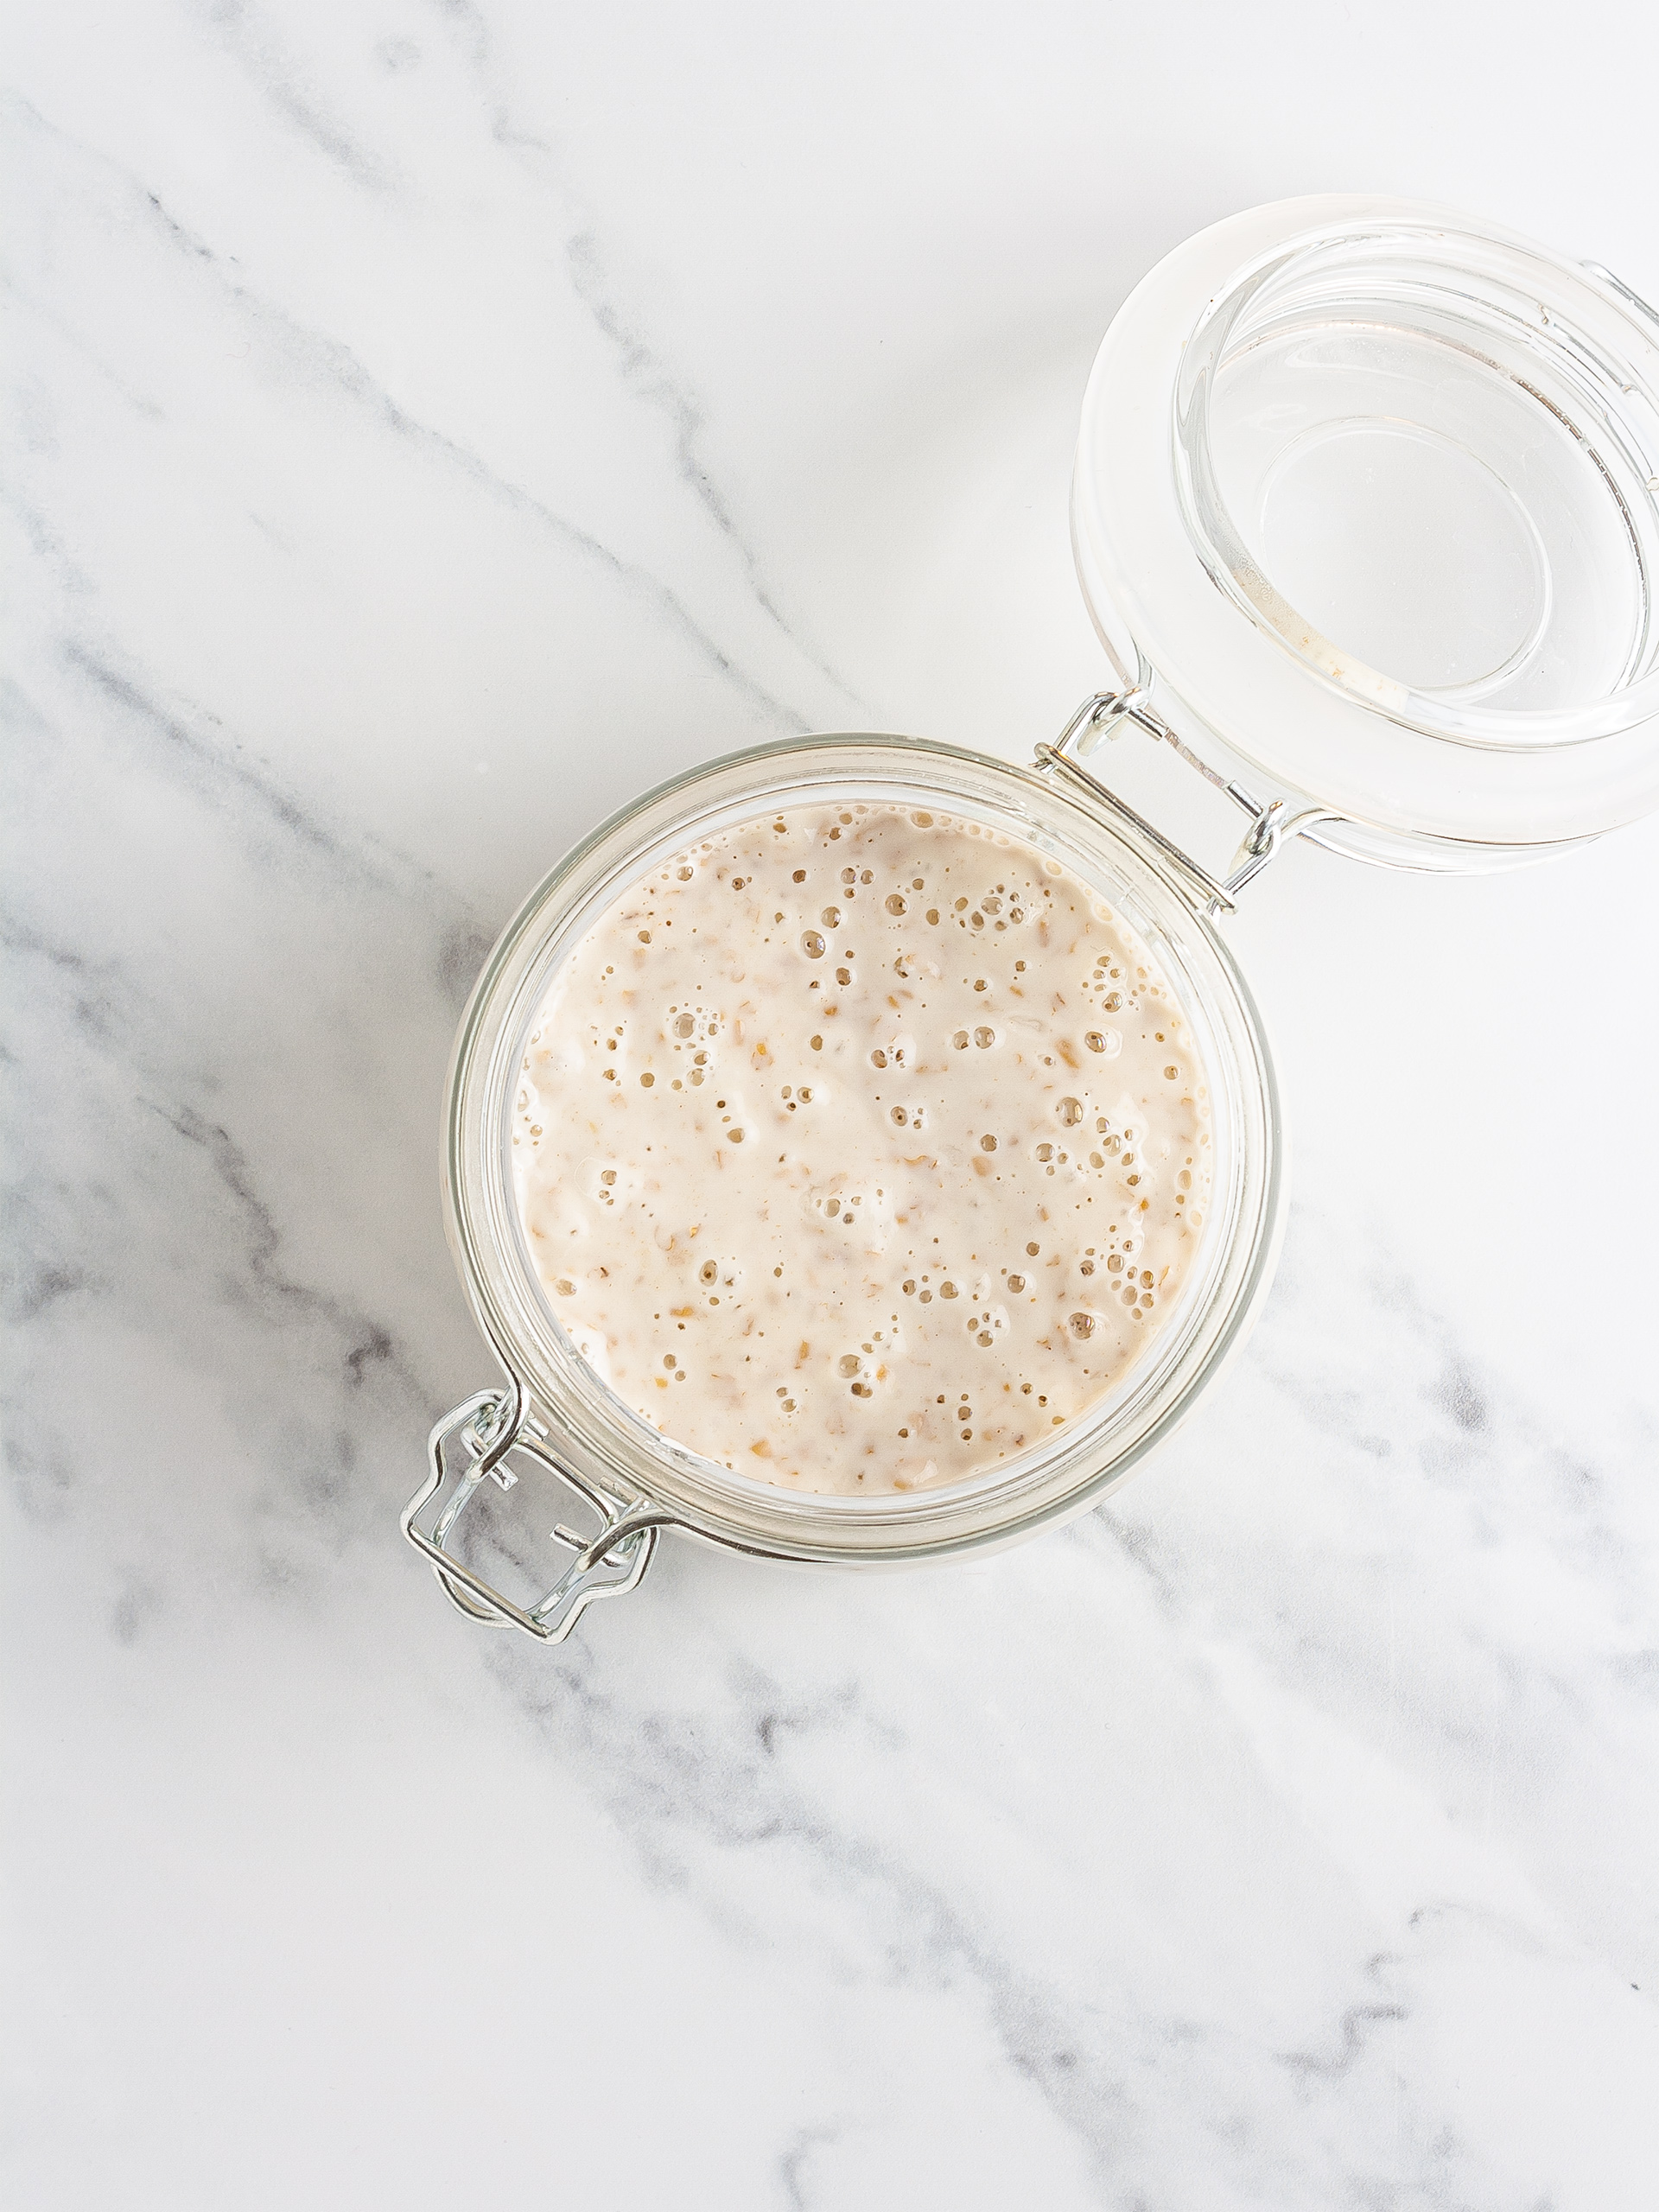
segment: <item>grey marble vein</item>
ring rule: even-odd
[[[664,413],[673,427],[678,474],[738,557],[755,604],[853,709],[861,726],[872,720],[868,701],[803,637],[780,606],[757,550],[745,535],[704,454],[707,406],[683,376],[677,374],[620,299],[609,273],[592,202],[575,182],[554,140],[522,120],[512,103],[516,87],[493,106],[492,130],[499,144],[530,162],[532,174],[554,191],[566,213],[565,259],[573,288],[616,356],[626,384]],[[493,70],[486,20],[476,7],[444,2],[440,10],[452,30],[463,34],[469,60],[494,89],[501,80]]]
[[[869,719],[870,709],[842,675],[804,643],[783,613],[763,575],[760,557],[745,537],[702,456],[702,442],[707,422],[705,409],[690,389],[664,366],[642,334],[631,324],[611,295],[598,237],[589,229],[571,237],[566,251],[573,283],[601,330],[616,347],[628,381],[664,410],[674,426],[679,476],[696,493],[719,531],[734,547],[757,605],[803,650],[864,721]]]
[[[264,347],[273,369],[298,382],[323,386],[369,412],[382,427],[445,467],[459,471],[493,499],[502,502],[583,557],[599,564],[642,598],[685,638],[712,669],[755,706],[780,733],[804,730],[808,725],[753,680],[700,627],[673,589],[524,488],[500,478],[479,455],[438,429],[416,419],[369,376],[345,343],[298,322],[237,279],[226,260],[172,216],[158,197],[130,175],[112,173],[130,208],[149,222],[156,235],[211,270],[238,315]],[[25,105],[13,107],[11,128],[57,137],[66,151],[91,167],[93,157],[64,141],[46,119]]]
[[[249,4],[249,0],[209,0],[201,13],[212,33],[235,57],[272,111],[359,187],[378,193],[396,190],[397,178],[376,154],[359,143],[331,108],[329,101],[276,29],[270,11]]]

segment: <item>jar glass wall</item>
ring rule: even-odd
[[[521,1379],[559,1449],[613,1496],[660,1504],[692,1534],[771,1555],[840,1562],[911,1560],[1008,1540],[1091,1502],[1175,1425],[1241,1338],[1270,1276],[1283,1196],[1280,1125],[1268,1052],[1250,997],[1211,924],[1156,853],[1056,779],[915,739],[823,737],[757,749],[699,770],[629,807],[569,856],[531,897],[494,950],[461,1026],[451,1073],[444,1165],[448,1232],[476,1318],[509,1373]],[[1180,1297],[1148,1346],[1111,1393],[1043,1445],[956,1484],[871,1497],[808,1495],[734,1474],[665,1440],[605,1387],[557,1324],[526,1246],[510,1169],[511,1109],[529,1033],[560,963],[623,888],[696,839],[785,805],[834,801],[893,803],[966,817],[1048,854],[1112,905],[1148,946],[1180,1000],[1209,1079],[1216,1160],[1208,1219]]]

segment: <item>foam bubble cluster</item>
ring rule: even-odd
[[[895,805],[787,808],[695,845],[629,889],[584,936],[561,968],[529,1039],[512,1118],[518,1206],[548,1297],[575,1344],[607,1385],[660,1432],[728,1469],[804,1491],[873,1493],[952,1482],[1048,1440],[1122,1381],[1170,1310],[1202,1230],[1211,1184],[1210,1111],[1204,1072],[1179,1001],[1133,931],[1055,861],[984,824]]]

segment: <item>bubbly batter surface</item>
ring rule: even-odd
[[[696,844],[626,893],[582,938],[554,981],[528,1043],[512,1126],[518,1202],[538,1272],[563,1328],[609,1387],[663,1433],[732,1470],[804,1491],[868,1494],[950,1483],[1035,1445],[1094,1404],[1141,1355],[1178,1293],[1208,1205],[1211,1153],[1205,1078],[1177,999],[1135,934],[1060,864],[998,831],[941,813],[852,804],[784,810]]]

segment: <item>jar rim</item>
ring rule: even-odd
[[[912,1560],[1011,1541],[1049,1520],[1082,1510],[1169,1432],[1236,1349],[1267,1289],[1282,1221],[1282,1144],[1275,1083],[1260,1017],[1224,944],[1171,871],[1058,779],[953,746],[887,734],[838,734],[766,744],[700,766],[631,804],[572,850],[530,896],[486,961],[458,1033],[448,1085],[443,1155],[446,1228],[474,1315],[507,1371],[524,1382],[556,1441],[602,1488],[669,1509],[684,1529],[719,1544],[767,1555],[841,1563]],[[938,1487],[861,1498],[798,1491],[718,1468],[658,1434],[611,1393],[563,1335],[524,1244],[507,1160],[509,1105],[529,1028],[557,964],[626,882],[715,822],[735,823],[785,804],[826,800],[831,794],[910,800],[1001,828],[1058,858],[1115,898],[1158,957],[1200,1036],[1224,1164],[1189,1286],[1143,1354],[1098,1408],[1014,1461]]]

